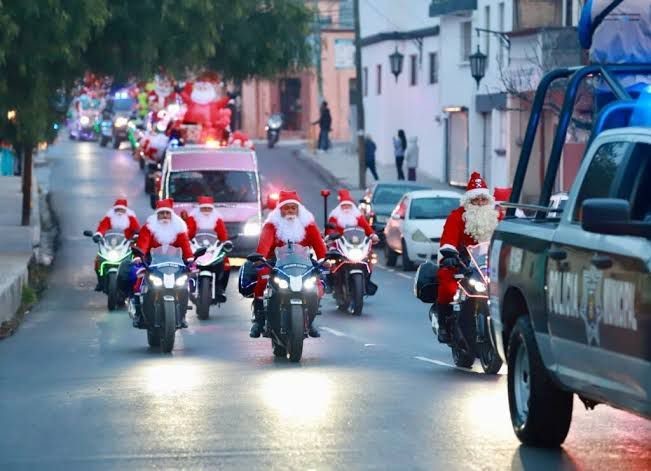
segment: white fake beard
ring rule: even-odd
[[[348,211],[344,210],[339,206],[332,211],[331,215],[336,219],[339,226],[345,228],[358,226],[358,218],[361,214],[358,208],[354,207]]]
[[[464,207],[463,219],[465,223],[465,228],[464,232],[468,235],[472,237],[478,242],[484,242],[489,241],[498,223],[498,211],[493,206],[489,204],[482,206],[473,205],[468,202]]]
[[[130,223],[128,214],[124,213],[125,214],[118,214],[114,211],[111,211],[109,217],[111,224],[111,229],[119,231],[123,231],[129,227]]]
[[[177,226],[173,220],[168,223],[162,223],[156,218],[148,220],[148,224],[156,240],[162,245],[169,245],[173,243],[176,239],[178,235],[179,231]]]
[[[210,214],[205,214],[200,211],[196,211],[193,215],[197,224],[197,229],[208,230],[213,231],[216,223],[219,217],[218,211],[213,210]]]
[[[306,231],[305,227],[300,220],[296,217],[290,219],[281,217],[276,225],[276,229],[277,237],[283,242],[299,243],[304,239]]]
[[[203,105],[207,104],[213,101],[217,100],[217,92],[214,85],[213,85],[208,82],[196,82],[193,87],[191,98],[193,102]]]

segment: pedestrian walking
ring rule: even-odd
[[[397,176],[398,180],[405,180],[403,169],[403,164],[406,150],[407,146],[407,141],[406,136],[404,130],[400,129],[397,134],[393,139],[395,161],[396,165],[397,172]]]
[[[367,134],[365,140],[365,159],[366,167],[371,173],[376,181],[379,179],[376,168],[376,161],[375,157],[376,153],[376,145],[373,140],[370,134]]]
[[[416,181],[416,170],[418,166],[419,155],[419,151],[418,140],[416,136],[409,137],[407,148],[405,154],[405,159],[408,171],[408,181]]]
[[[315,125],[319,124],[319,130],[318,145],[317,147],[319,151],[326,151],[330,148],[330,144],[329,133],[331,131],[332,119],[330,111],[328,105],[326,101],[324,101],[321,106],[320,111],[320,115],[319,119],[311,124]]]

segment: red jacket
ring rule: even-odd
[[[357,216],[357,225],[364,230],[366,236],[370,236],[375,233],[367,220],[363,215]],[[335,225],[336,229],[326,228],[326,234],[329,235],[334,233],[343,234],[345,227],[341,226],[335,216],[329,216],[328,223]]]
[[[161,246],[162,245],[157,239],[155,235],[150,228],[149,224],[145,224],[140,232],[138,239],[135,246],[145,254],[149,254],[150,250]],[[175,240],[169,245],[181,249],[183,253],[183,258],[187,260],[193,256],[193,253],[187,233],[183,231],[178,232]]]
[[[131,239],[140,228],[140,225],[135,215],[130,214],[128,215],[129,221],[129,226],[124,230],[124,234],[126,238]],[[104,236],[106,232],[112,229],[111,218],[107,215],[99,223],[96,232]]]
[[[256,251],[267,258],[272,257],[276,248],[284,246],[286,242],[279,239],[276,233],[276,226],[271,222],[266,222],[262,229],[258,246]],[[299,244],[305,247],[311,247],[315,251],[317,259],[321,259],[325,257],[327,249],[320,232],[315,223],[311,221],[305,228],[305,235],[303,239]]]
[[[228,232],[225,224],[222,218],[218,218],[213,229],[216,234],[221,242],[228,240]],[[185,220],[188,228],[188,235],[189,239],[193,239],[196,236],[198,229],[197,223],[195,217],[191,215]]]

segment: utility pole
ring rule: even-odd
[[[359,185],[360,189],[366,188],[366,174],[365,151],[365,129],[363,99],[363,89],[365,85],[363,82],[361,52],[360,23],[359,0],[354,0],[354,16],[355,38],[355,56],[356,78],[356,93],[355,97],[357,117],[357,143],[358,159]]]

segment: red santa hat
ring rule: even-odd
[[[278,203],[277,204],[277,208],[281,208],[283,206],[287,204],[294,204],[301,205],[300,197],[299,197],[297,192],[293,190],[281,190],[279,193]]]
[[[201,196],[197,198],[198,207],[201,208],[214,208],[214,198],[211,196]]]
[[[156,206],[155,211],[157,213],[164,211],[169,211],[173,212],[173,200],[170,198],[166,199],[163,199],[156,202]]]
[[[479,172],[473,172],[471,175],[467,185],[466,191],[464,195],[464,199],[470,200],[479,196],[485,196],[490,197],[490,193],[487,186],[485,181],[481,176]]]
[[[338,192],[338,197],[339,205],[346,203],[354,205],[354,201],[348,189],[339,189]]]
[[[124,209],[126,212],[128,209],[128,204],[127,199],[116,199],[113,205],[113,209]]]

